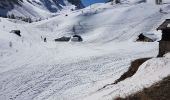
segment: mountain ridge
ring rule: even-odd
[[[17,16],[32,17],[38,17],[42,18],[52,15],[52,13],[56,13],[64,9],[69,9],[67,10],[75,9],[79,9],[84,8],[84,6],[81,1],[82,0],[0,0],[0,16],[7,16],[13,14]]]

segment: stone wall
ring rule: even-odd
[[[168,52],[170,52],[170,41],[160,41],[159,44],[159,52],[158,57],[161,57]]]

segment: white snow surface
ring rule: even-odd
[[[104,4],[100,3],[84,9],[71,12],[67,12],[68,16],[65,16],[64,12],[57,16],[39,22],[35,22],[30,24],[15,20],[0,18],[0,100],[111,100],[118,96],[123,96],[123,97],[147,87],[169,75],[170,75],[170,60],[168,54],[161,58],[154,58],[144,63],[139,69],[135,75],[117,84],[109,86],[99,91],[97,91],[104,86],[112,83],[128,70],[130,62],[138,58],[156,57],[158,52],[158,42],[134,42],[138,35],[144,32],[153,33],[159,36],[160,32],[155,32],[155,30],[165,19],[170,17],[169,8],[170,10],[170,4],[156,5],[147,3],[133,4],[110,5],[110,3]],[[74,35],[73,28],[74,27],[77,33],[82,36],[84,42],[54,42],[54,39],[64,36],[70,36]],[[17,29],[21,30],[21,38],[9,31]],[[166,13],[160,13],[159,11],[161,7]],[[47,43],[43,42],[43,37],[47,37]],[[12,42],[12,47],[8,46]]]
[[[126,80],[119,83],[118,84],[109,86],[101,91],[97,92],[86,98],[84,99],[87,100],[111,100],[116,98],[117,97],[125,97],[131,94],[143,89],[144,88],[146,88],[150,86],[156,82],[160,81],[163,78],[168,76],[166,75],[170,75],[169,70],[170,70],[169,65],[170,65],[170,61],[169,57],[164,57],[166,58],[154,58],[148,61],[141,65],[139,69],[138,70],[135,75],[130,78],[126,79]]]

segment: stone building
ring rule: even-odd
[[[162,38],[159,42],[159,52],[158,57],[161,57],[168,52],[170,52],[170,19],[166,19],[157,29],[157,30],[161,30],[162,32]]]

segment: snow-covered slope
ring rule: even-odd
[[[135,93],[145,88],[147,88],[154,84],[155,83],[162,80],[164,78],[170,75],[170,59],[169,57],[165,57],[163,58],[154,58],[146,62],[142,65],[140,67],[134,76],[131,77],[115,85],[111,85],[98,92],[93,94],[88,97],[86,97],[82,100],[113,100],[118,97],[125,97]],[[155,92],[157,92],[156,90]]]
[[[52,16],[53,14],[51,13],[55,13],[60,11],[64,9],[65,10],[69,10],[77,8],[82,8],[84,7],[82,3],[81,4],[81,0],[0,0],[0,14],[1,16],[5,16],[13,14],[16,16],[20,16],[33,17],[38,17],[43,18],[48,16]]]
[[[134,41],[141,32],[151,32],[160,37],[160,32],[155,30],[165,19],[170,17],[170,4],[156,5],[148,3],[142,3],[138,4],[130,2],[125,4],[111,5],[109,3],[105,4],[99,3],[83,9],[71,12],[67,12],[67,17],[64,13],[52,18],[47,19],[39,22],[35,22],[30,24],[21,22],[16,20],[12,20],[0,18],[0,93],[0,100],[75,100],[79,100],[86,99],[84,100],[110,99],[114,98],[118,95],[123,96],[127,95],[127,92],[132,93],[141,89],[145,86],[149,86],[155,82],[160,80],[164,77],[168,76],[170,72],[169,67],[169,57],[156,59],[155,58],[145,63],[134,76],[116,85],[113,85],[101,91],[96,91],[107,84],[113,83],[117,79],[129,68],[131,61],[138,58],[151,57],[156,57],[158,50],[158,42],[145,43],[141,42],[136,43]],[[54,42],[54,39],[64,36],[71,36],[74,34],[73,27],[75,32],[81,35],[84,41],[79,43],[71,42]],[[14,29],[20,29],[22,37],[19,37],[9,32]],[[134,84],[130,90],[129,86],[132,81]],[[160,8],[162,8],[165,13],[159,13]],[[47,37],[47,42],[43,42],[43,38]],[[135,81],[140,78],[143,82]],[[146,80],[142,77],[147,77]],[[157,65],[156,68],[153,66]]]

